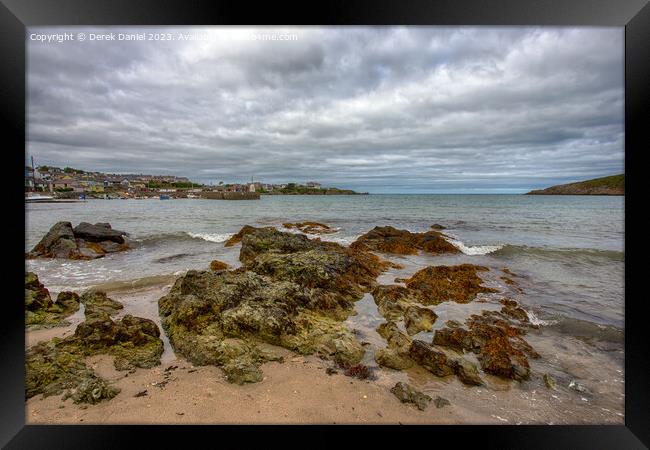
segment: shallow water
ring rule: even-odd
[[[499,309],[498,299],[506,296],[516,299],[528,312],[531,319],[542,327],[526,338],[543,357],[530,362],[535,375],[528,383],[512,383],[487,376],[488,388],[468,389],[453,378],[442,380],[419,368],[401,372],[379,370],[377,383],[394,384],[395,380],[409,381],[433,396],[438,393],[473,414],[509,423],[621,423],[623,410],[624,244],[624,198],[615,197],[490,195],[372,195],[364,196],[264,196],[258,201],[171,200],[95,200],[71,204],[27,204],[25,249],[30,250],[56,221],[110,222],[114,228],[129,232],[134,249],[93,261],[31,260],[25,263],[51,291],[80,290],[95,286],[112,289],[168,285],[175,276],[189,269],[205,269],[215,258],[238,267],[239,246],[225,248],[222,243],[244,225],[281,227],[282,222],[311,220],[337,227],[337,233],[321,237],[347,245],[374,226],[389,225],[420,232],[435,223],[443,225],[462,253],[457,255],[388,257],[405,268],[384,273],[377,280],[383,284],[394,283],[394,278],[405,278],[427,265],[447,265],[467,262],[488,266],[491,271],[480,273],[485,285],[498,288],[502,293],[481,295],[469,304],[444,303],[433,308],[439,317],[433,328],[442,327],[447,319],[462,320],[485,309]],[[359,332],[359,340],[367,342],[364,363],[374,367],[374,350],[385,343],[374,329],[383,321],[370,294],[356,303],[356,314],[348,319],[348,325]],[[126,304],[124,312],[157,319],[157,299],[162,292],[148,295],[142,304]],[[551,373],[558,383],[558,391],[549,391],[540,379],[543,373]],[[587,397],[567,387],[576,379],[593,392]],[[432,333],[421,333],[414,337],[430,342]],[[515,280],[518,286],[505,284],[502,275]],[[509,268],[516,276],[503,273],[502,268]],[[167,342],[165,357],[172,357]]]

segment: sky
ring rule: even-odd
[[[206,27],[84,27],[28,28],[26,161],[33,155],[36,164],[115,173],[173,174],[204,183],[259,181],[273,183],[318,181],[324,185],[375,193],[520,193],[536,188],[624,172],[624,28],[488,27],[417,27]],[[146,40],[123,40],[138,33]],[[115,40],[97,40],[102,33]]]

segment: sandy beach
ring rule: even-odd
[[[376,380],[361,380],[344,375],[341,369],[329,376],[327,369],[336,367],[333,363],[314,356],[302,356],[280,347],[264,345],[284,357],[284,362],[269,362],[261,366],[265,377],[261,382],[242,385],[229,383],[220,368],[212,366],[195,366],[181,358],[176,358],[164,334],[165,348],[160,365],[151,369],[115,370],[112,356],[98,355],[86,358],[87,365],[121,391],[115,398],[94,405],[76,404],[70,399],[63,401],[61,395],[31,397],[26,403],[26,424],[247,424],[482,424],[563,423],[600,423],[623,424],[623,416],[613,411],[604,411],[566,391],[552,391],[544,388],[540,380],[523,387],[494,377],[487,377],[488,387],[467,387],[453,377],[439,378],[418,367],[400,372],[384,368],[375,368]],[[170,289],[170,283],[143,288],[110,290],[108,295],[125,305],[119,316],[134,314],[160,322],[156,301]],[[426,410],[420,411],[412,404],[401,403],[389,390],[398,381],[407,382],[433,398],[440,396],[451,403],[439,409],[432,403]],[[70,326],[29,331],[25,334],[28,346],[56,337],[67,337],[84,317],[81,310],[68,319]],[[588,377],[588,359],[580,359],[579,342],[568,342],[575,357],[561,361],[579,375]],[[612,381],[609,395],[617,395],[624,385]],[[538,338],[535,346],[544,349],[544,340]],[[553,348],[548,348],[548,357],[553,359]],[[602,387],[602,380],[593,379]]]

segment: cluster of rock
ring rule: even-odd
[[[177,280],[169,294],[158,301],[163,326],[175,351],[197,365],[217,365],[223,369],[229,382],[241,383],[260,381],[263,377],[259,367],[263,362],[278,358],[256,345],[260,341],[284,347],[302,354],[317,354],[347,367],[354,366],[363,358],[364,350],[352,332],[341,322],[353,312],[353,303],[374,287],[376,276],[391,265],[373,254],[344,247],[335,243],[311,240],[304,235],[281,232],[273,228],[257,228],[246,226],[231,239],[241,241],[240,259],[242,267],[229,271],[191,271]]]
[[[26,254],[26,258],[60,258],[84,260],[100,258],[108,254],[128,250],[129,246],[125,238],[126,232],[112,229],[110,223],[100,223],[92,224],[83,222],[73,228],[70,222],[62,221],[55,224],[34,248]]]
[[[467,328],[454,321],[447,321],[444,327],[435,331],[431,344],[417,339],[412,340],[407,334],[401,331],[396,323],[392,321],[379,325],[377,332],[386,339],[388,346],[375,352],[375,360],[380,365],[401,371],[417,364],[440,377],[454,374],[466,385],[484,385],[476,365],[464,358],[464,352],[470,352],[475,354],[482,370],[487,373],[501,377],[520,381],[528,379],[530,375],[530,368],[528,358],[539,358],[539,355],[523,338],[529,328],[536,328],[529,322],[526,312],[513,300],[505,299],[501,311],[485,311],[480,315],[473,315],[465,321]]]
[[[84,363],[85,358],[93,355],[104,354],[114,356],[114,364],[117,370],[130,370],[136,367],[149,368],[160,364],[160,357],[163,351],[163,345],[157,325],[152,320],[126,315],[116,322],[109,317],[121,309],[121,304],[109,298],[102,292],[88,292],[79,299],[85,306],[85,321],[78,325],[73,335],[63,339],[57,338],[30,347],[26,353],[26,399],[41,394],[47,396],[65,393],[64,399],[71,397],[75,403],[96,403],[104,399],[110,399],[119,393],[119,389],[112,386]]]
[[[298,230],[304,233],[311,234],[328,234],[335,233],[337,230],[325,224],[320,223],[316,222],[306,221],[305,222],[293,223],[284,223],[283,226],[285,228]]]
[[[26,272],[25,277],[25,325],[30,329],[58,326],[63,326],[69,324],[64,320],[79,309],[79,297],[76,293],[64,291],[59,293],[54,303],[51,298],[50,292],[39,280],[37,275],[32,272]]]
[[[376,251],[386,253],[405,255],[417,254],[420,250],[434,255],[448,253],[459,253],[460,251],[452,244],[448,241],[443,233],[435,230],[419,233],[413,233],[406,230],[402,230],[389,226],[380,227],[378,226],[359,237],[356,241],[351,244],[351,248],[366,251]]]

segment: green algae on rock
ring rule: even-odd
[[[398,382],[390,391],[403,403],[413,403],[418,409],[422,411],[426,409],[432,400],[430,396],[422,393],[406,383]]]
[[[84,363],[84,359],[89,356],[103,354],[114,356],[114,364],[117,370],[127,370],[136,367],[149,368],[160,364],[160,357],[163,351],[163,344],[159,337],[160,331],[152,320],[127,315],[119,321],[114,322],[106,313],[97,313],[78,326],[73,335],[63,339],[57,338],[41,343],[29,348],[26,353],[26,399],[38,394],[51,395],[66,394],[65,398],[72,397],[75,403],[94,403],[113,397],[120,391],[111,386]]]
[[[284,347],[302,354],[315,354],[346,366],[354,366],[363,358],[364,350],[353,334],[341,321],[353,313],[353,303],[374,286],[376,276],[390,264],[374,255],[346,248],[337,244],[308,238],[303,235],[281,232],[273,228],[257,228],[246,226],[236,235],[241,241],[240,261],[244,264],[240,269],[229,271],[188,271],[186,275],[178,279],[168,294],[158,301],[163,326],[175,351],[197,365],[213,364],[222,367],[231,382],[254,382],[260,380],[259,366],[273,357],[259,352],[256,343],[263,342]],[[229,343],[237,342],[236,352]],[[228,376],[229,371],[236,376]]]
[[[92,290],[84,293],[80,298],[80,302],[84,304],[85,308],[84,313],[87,318],[105,313],[111,316],[116,314],[124,307],[121,303],[110,298],[102,291],[92,291]]]
[[[27,328],[32,329],[69,325],[65,319],[79,309],[79,296],[73,292],[61,292],[57,297],[56,302],[53,302],[49,292],[39,280],[37,275],[32,272],[26,272],[25,277],[25,324]]]

